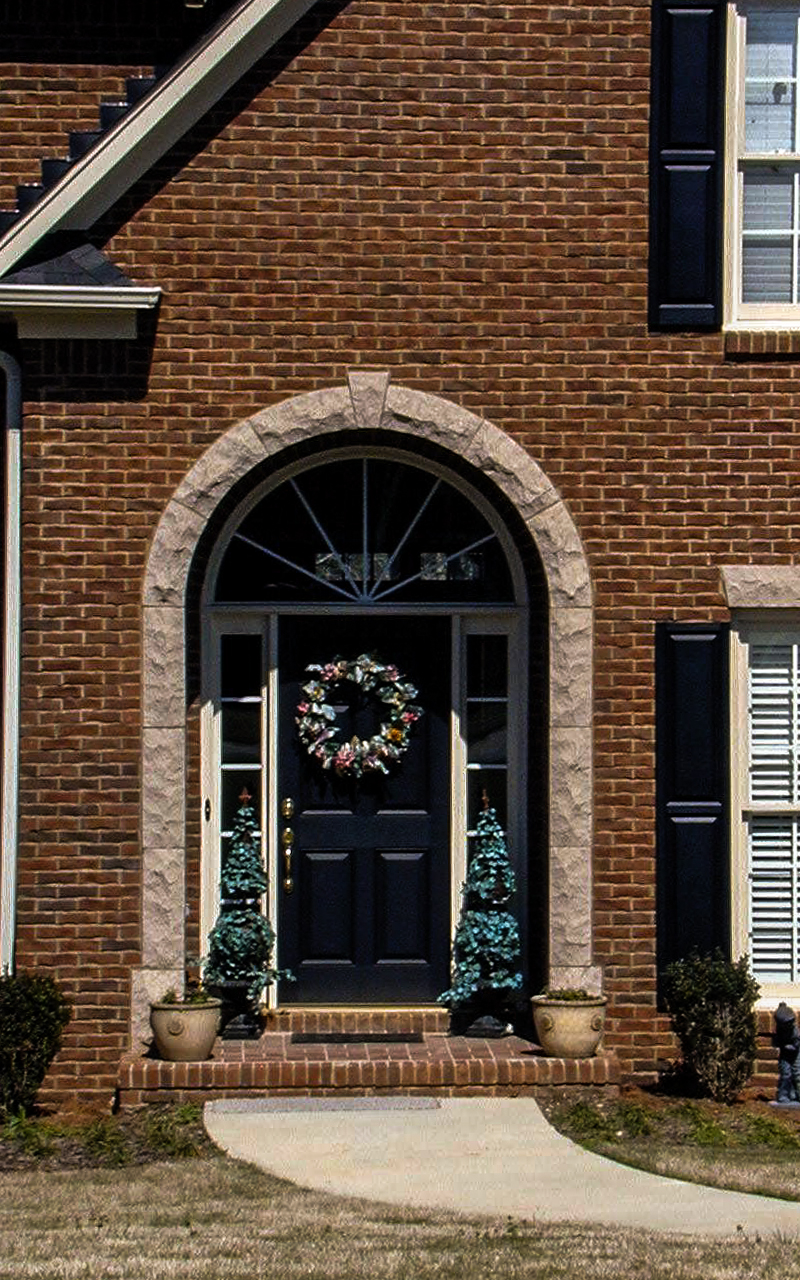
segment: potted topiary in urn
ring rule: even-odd
[[[534,1021],[538,1041],[547,1056],[566,1058],[586,1058],[594,1056],[602,1038],[607,998],[599,994],[593,994],[582,988],[548,989],[531,998]]]

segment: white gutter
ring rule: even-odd
[[[226,18],[140,101],[49,189],[0,239],[0,277],[10,271],[46,234],[56,230],[88,229],[217,102],[232,85],[312,8],[316,0],[243,0]]]
[[[15,317],[18,338],[102,338],[131,339],[137,337],[137,315],[139,311],[156,308],[162,292],[159,287],[85,286],[5,284],[0,283],[0,314],[5,313]]]
[[[6,469],[5,500],[5,570],[3,614],[2,694],[3,704],[2,781],[0,785],[0,830],[2,837],[0,856],[0,974],[12,973],[14,965],[18,831],[18,786],[21,620],[20,606],[21,438],[22,412],[20,366],[10,355],[0,350],[0,368],[5,376],[5,447]]]
[[[129,310],[149,309],[157,306],[161,293],[160,287],[118,286],[79,286],[28,284],[8,284],[0,281],[0,311],[16,311],[30,308],[102,310],[116,309]]]

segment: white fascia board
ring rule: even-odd
[[[0,277],[10,271],[45,235],[56,230],[84,230],[90,227],[154,164],[315,4],[317,0],[245,0],[111,129],[0,238]]]

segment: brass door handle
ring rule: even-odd
[[[282,882],[284,891],[288,894],[292,893],[294,887],[294,883],[292,871],[292,860],[294,837],[294,833],[291,827],[287,826],[283,829],[281,836],[281,841],[283,848],[284,873]]]

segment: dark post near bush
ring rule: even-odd
[[[223,1038],[234,1039],[256,1038],[261,1030],[258,1014],[258,1002],[261,991],[279,976],[272,966],[275,935],[261,908],[261,897],[266,890],[268,882],[261,855],[261,832],[246,788],[240,796],[240,806],[235,817],[230,847],[224,859],[221,875],[221,906],[218,918],[209,936],[209,954],[204,973],[204,982],[209,989],[223,998],[223,1018],[232,1012],[223,1028]]]
[[[668,966],[664,972],[664,993],[674,1032],[680,1041],[683,1067],[698,1093],[710,1096],[714,1101],[733,1102],[753,1073],[757,1051],[755,1003],[759,994],[759,985],[750,973],[746,957],[734,962],[717,949],[713,954],[702,956],[697,952]]]
[[[467,1024],[466,1035],[497,1036],[507,1033],[509,1005],[522,987],[520,943],[517,921],[507,906],[515,890],[515,876],[509,862],[504,833],[484,792],[484,808],[478,819],[476,835],[463,888],[463,906],[454,941],[451,987],[437,998],[439,1002],[452,1008],[455,1027]]]

